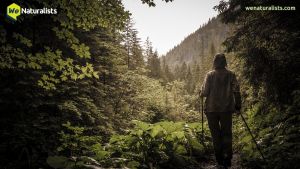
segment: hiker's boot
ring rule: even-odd
[[[223,165],[227,168],[228,166],[228,168],[231,167],[231,163],[232,155],[229,155],[225,154],[224,157]]]
[[[227,168],[231,167],[231,159],[229,158],[225,158],[224,160],[224,164],[225,168]]]

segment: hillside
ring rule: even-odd
[[[179,66],[185,62],[188,65],[192,63],[196,63],[200,64],[204,62],[211,56],[217,52],[223,51],[221,45],[225,39],[228,34],[230,29],[229,26],[222,23],[219,18],[211,18],[208,22],[186,38],[178,45],[176,46],[167,53],[165,57],[166,63],[173,71],[177,64]]]

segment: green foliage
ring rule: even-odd
[[[190,123],[166,121],[158,122],[160,123],[151,124],[135,120],[134,122],[133,120],[134,128],[125,135],[113,135],[107,144],[103,148],[99,143],[94,145],[92,149],[90,149],[90,153],[95,154],[90,157],[98,161],[93,163],[95,164],[107,167],[120,167],[143,168],[153,167],[158,168],[181,168],[187,165],[195,164],[197,163],[195,157],[200,158],[206,158],[207,148],[211,146],[207,137],[208,131],[205,127],[205,139],[200,144],[201,131],[202,129],[200,123]],[[68,168],[68,165],[74,165],[74,161],[70,163],[70,159],[63,157],[52,156],[54,157],[49,157],[47,161],[50,166],[54,168]],[[74,132],[74,141],[82,136],[77,135],[82,132],[82,128],[72,127],[67,123],[66,126]],[[83,156],[80,156],[77,161],[83,162],[82,161]],[[69,139],[65,140],[70,144],[72,144]],[[78,159],[74,157],[71,159]],[[66,138],[64,135],[62,138]]]
[[[61,156],[52,156],[54,157],[49,157],[47,158],[47,162],[52,168],[59,169],[83,169],[92,168],[96,168],[100,167],[100,164],[94,159],[93,158],[84,156],[76,158],[68,158]]]
[[[127,116],[121,118],[128,120],[141,120],[153,123],[157,122],[164,119],[167,120],[177,121],[190,119],[190,121],[195,121],[199,120],[199,113],[196,113],[190,105],[192,101],[186,90],[183,82],[176,81],[170,82],[162,86],[160,81],[146,76],[141,74],[138,74],[134,71],[129,71],[123,76],[122,81],[127,81],[129,88],[123,91],[128,93],[129,98],[131,104],[123,106],[127,106],[126,113],[134,115],[129,117]]]
[[[256,136],[256,140],[257,140],[267,160],[267,165],[263,162],[259,153],[252,141],[251,136],[247,133],[245,128],[240,126],[244,124],[239,124],[240,127],[239,132],[239,138],[242,136],[242,139],[237,139],[239,147],[242,151],[242,157],[245,163],[249,167],[260,167],[281,169],[282,168],[298,168],[298,164],[293,162],[299,159],[298,155],[299,149],[299,127],[298,123],[300,119],[298,115],[291,112],[284,112],[284,116],[279,109],[274,106],[268,105],[267,104],[268,108],[266,110],[266,105],[262,105],[258,103],[251,108],[247,112],[248,118],[248,122],[253,130]],[[282,154],[283,151],[286,154]]]
[[[110,139],[110,144],[108,145],[108,149],[113,149],[121,154],[116,153],[120,157],[136,161],[149,167],[152,166],[157,168],[166,167],[177,168],[181,168],[184,166],[195,162],[192,155],[194,154],[204,157],[205,150],[204,147],[208,146],[199,143],[200,124],[188,124],[181,122],[173,123],[175,122],[164,121],[154,124],[150,124],[138,121],[133,121],[135,128],[126,135],[115,136]],[[177,160],[180,160],[179,164]]]
[[[82,2],[77,1],[68,3],[65,1],[55,1],[57,2],[47,1],[42,2],[34,0],[27,2],[19,2],[19,6],[27,6],[31,7],[40,6],[50,6],[57,9],[59,12],[57,15],[43,16],[42,15],[33,17],[26,15],[22,15],[18,21],[17,26],[9,28],[12,23],[5,22],[3,28],[3,34],[5,41],[0,44],[1,54],[1,62],[0,69],[6,69],[30,71],[38,72],[39,78],[34,78],[38,85],[46,89],[56,89],[57,85],[63,82],[86,78],[99,77],[98,72],[94,70],[91,60],[90,47],[83,43],[78,36],[78,31],[87,32],[93,29],[105,28],[114,31],[124,29],[125,21],[129,18],[129,13],[125,11],[123,6],[119,0],[109,1],[105,0],[99,1],[89,0]],[[35,31],[40,29],[48,29],[45,31]],[[22,26],[22,29],[17,28]]]
[[[96,167],[101,166],[96,160],[102,160],[106,159],[110,152],[105,151],[101,145],[101,137],[93,135],[86,135],[89,133],[88,129],[82,127],[72,126],[70,122],[65,123],[67,124],[63,124],[64,130],[59,133],[61,145],[57,148],[57,152],[60,154],[68,155],[69,158],[62,156],[50,156],[47,158],[47,162],[51,167],[55,168],[68,169]]]
[[[150,52],[148,56],[147,57],[147,67],[149,71],[149,77],[157,79],[161,78],[161,69],[160,60],[159,60],[157,51],[153,52]],[[151,49],[150,51],[152,51]]]
[[[156,5],[154,1],[155,0],[140,0],[143,2],[141,3],[145,3],[148,4],[151,8],[151,6],[155,7]],[[163,0],[163,1],[167,2],[171,2],[174,0]]]
[[[86,131],[88,130],[83,127],[72,126],[70,122],[66,122],[68,123],[62,125],[66,128],[66,130],[59,133],[61,145],[57,148],[58,153],[59,152],[67,152],[72,156],[77,156],[82,155],[87,153],[84,151],[90,151],[95,149],[97,144],[97,143],[101,142],[101,137],[99,136],[94,136],[84,135],[84,132],[88,132]]]
[[[126,128],[115,125],[122,120],[115,118],[114,114],[119,114],[117,102],[123,99],[119,91],[112,93],[115,88],[127,88],[126,84],[118,80],[124,71],[123,66],[123,51],[119,37],[129,15],[119,0],[108,1],[104,0],[98,1],[91,0],[83,1],[44,1],[30,0],[17,2],[19,6],[30,8],[53,7],[59,11],[57,15],[22,15],[14,24],[5,19],[4,13],[0,13],[1,22],[0,39],[0,84],[1,138],[0,151],[1,165],[5,168],[44,168],[48,154],[55,154],[58,147],[62,155],[82,155],[91,149],[99,136],[104,139],[113,132],[113,128]],[[0,1],[1,7],[8,6],[11,1]],[[62,124],[68,124],[69,121],[72,126],[62,126]],[[98,154],[100,159],[101,153],[99,149]],[[123,121],[120,125],[125,126]]]

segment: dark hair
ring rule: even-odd
[[[214,56],[213,67],[215,69],[223,69],[227,66],[227,62],[224,54],[223,53],[219,53]]]

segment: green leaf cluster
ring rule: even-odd
[[[187,165],[197,164],[196,158],[207,158],[206,153],[212,148],[209,142],[208,131],[205,127],[205,140],[200,141],[200,134],[202,129],[200,123],[190,123],[180,122],[164,121],[152,124],[135,120],[131,122],[134,124],[134,128],[125,135],[112,135],[108,143],[101,146],[100,141],[89,148],[91,158],[96,160],[98,166],[111,167],[149,168],[147,167],[163,168],[167,167],[174,168],[181,168]],[[66,135],[65,133],[61,133],[61,139],[68,143],[64,148],[73,149],[70,147],[78,146],[78,143],[82,143],[86,141],[82,135],[83,128],[71,126],[70,123],[63,125],[74,133],[71,135]],[[47,162],[51,167],[60,166],[56,168],[71,168],[74,167],[74,161],[70,167],[70,159],[63,157],[52,156],[54,157],[49,157]],[[84,154],[82,153],[76,156],[80,158],[73,157],[73,159],[82,159]],[[80,150],[85,150],[82,146]],[[82,162],[82,160],[76,160]]]

